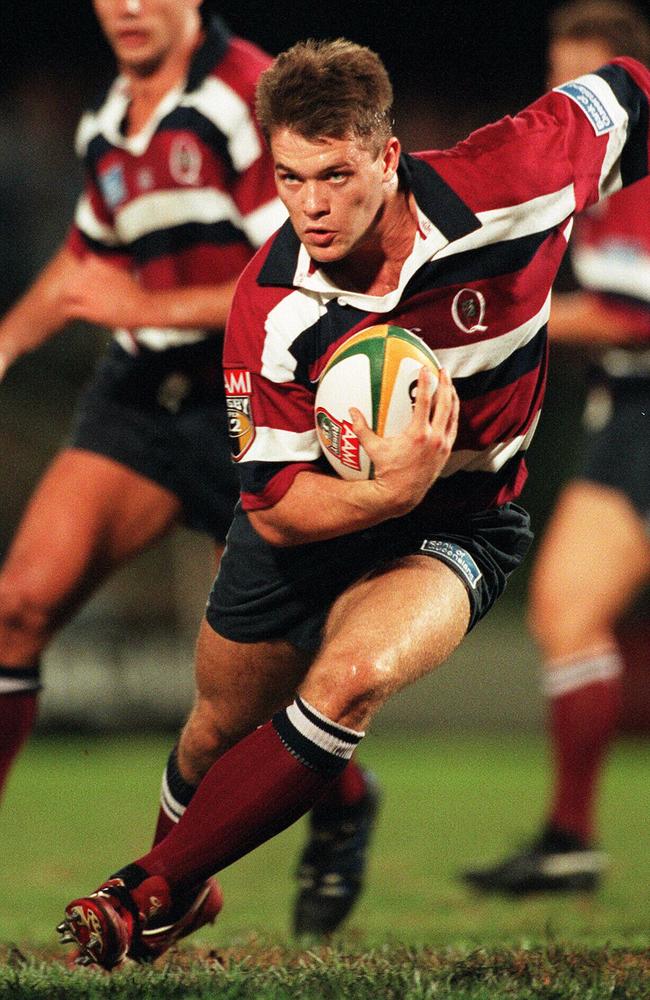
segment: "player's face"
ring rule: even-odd
[[[339,261],[360,247],[380,223],[381,211],[389,191],[394,189],[396,183],[395,174],[399,157],[399,141],[394,138],[389,140],[377,155],[357,138],[328,138],[309,140],[287,128],[281,128],[271,136],[271,148],[275,164],[278,192],[287,210],[296,233],[312,258],[319,263]]]
[[[93,0],[96,13],[101,26],[114,52],[121,69],[144,75],[154,72],[178,49],[186,45],[189,33],[196,29],[197,13],[201,0]]]
[[[554,88],[574,78],[594,71],[607,62],[616,54],[599,38],[586,38],[584,39],[557,39],[550,43],[548,54],[548,88]]]

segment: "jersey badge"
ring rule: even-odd
[[[589,120],[597,136],[609,132],[614,126],[614,122],[602,101],[592,89],[580,80],[574,80],[555,88],[557,91],[566,95],[579,106]]]
[[[484,332],[488,327],[484,323],[486,304],[485,298],[482,293],[474,289],[462,288],[454,297],[451,309],[453,319],[457,327],[466,333]]]
[[[316,411],[316,420],[318,428],[320,441],[326,449],[340,461],[342,465],[355,470],[361,470],[360,453],[360,443],[349,422],[345,421],[339,421],[320,406]]]
[[[98,178],[98,182],[104,199],[106,204],[110,209],[114,209],[126,199],[127,193],[123,167],[121,164],[116,164],[100,172]]]
[[[174,138],[170,146],[169,161],[169,167],[171,175],[176,182],[183,185],[195,185],[199,181],[202,163],[202,156],[200,148],[192,136],[188,135],[181,135]]]
[[[239,461],[250,448],[255,438],[256,432],[252,414],[251,399],[252,386],[250,372],[244,369],[224,369],[224,380],[229,433],[234,461]]]

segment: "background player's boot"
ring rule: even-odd
[[[315,809],[310,816],[310,837],[301,857],[297,873],[299,889],[294,908],[293,923],[294,934],[320,936],[332,933],[348,915],[362,891],[367,858],[367,852],[380,800],[379,788],[375,776],[365,772],[366,790],[359,802],[330,817],[321,816]]]
[[[467,870],[460,877],[473,888],[483,891],[517,895],[540,892],[589,891],[597,889],[608,866],[608,860],[606,854],[591,847],[574,835],[548,827],[537,841],[527,848],[492,866]]]
[[[204,882],[198,889],[174,902],[169,913],[153,916],[134,939],[128,951],[128,957],[140,962],[152,962],[181,939],[196,931],[201,927],[214,922],[223,907],[223,896],[219,883],[212,878]]]

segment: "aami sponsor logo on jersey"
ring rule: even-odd
[[[224,380],[228,421],[228,427],[233,457],[238,462],[251,446],[255,437],[255,426],[253,421],[251,403],[251,382],[250,371],[243,369],[224,369]]]
[[[345,421],[340,422],[323,408],[317,408],[316,417],[321,444],[329,451],[345,466],[352,469],[360,470],[360,443],[349,422]]]

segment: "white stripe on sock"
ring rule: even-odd
[[[617,650],[611,648],[601,650],[584,656],[559,659],[554,661],[551,669],[545,672],[542,682],[542,691],[547,698],[556,698],[594,683],[602,683],[614,680],[623,673],[623,659]]]
[[[296,702],[292,703],[286,710],[288,719],[297,730],[307,739],[322,749],[338,757],[350,759],[358,745],[359,741],[365,734],[339,725],[326,717],[303,699],[305,706],[316,716],[328,725],[336,727],[342,735],[339,737],[326,731],[318,726],[307,717]],[[345,733],[351,735],[354,739],[350,742],[344,738]]]

